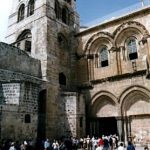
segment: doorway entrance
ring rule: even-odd
[[[90,121],[87,122],[87,135],[88,133],[90,136],[94,136],[92,135],[99,137],[97,136],[107,135],[111,135],[119,133],[117,131],[117,121],[115,117],[103,117],[101,118],[94,118],[90,119]],[[89,125],[88,123],[89,122]]]
[[[38,138],[43,140],[44,139],[46,138],[46,98],[47,92],[46,90],[42,90],[39,94],[38,107],[38,129],[37,136]]]

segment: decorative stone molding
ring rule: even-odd
[[[104,38],[111,42],[113,45],[113,37],[110,33],[106,32],[99,32],[95,34],[88,40],[86,45],[85,48],[84,52],[87,53],[89,52],[90,48],[96,40],[101,39],[99,38]]]
[[[122,24],[114,31],[113,36],[113,37],[117,37],[124,29],[130,28],[132,28],[130,27],[135,28],[141,32],[141,34],[146,35],[144,34],[149,35],[149,33],[147,29],[146,30],[145,26],[138,22],[134,21],[127,21],[129,22],[125,22]]]
[[[124,90],[120,96],[119,98],[119,102],[121,107],[122,112],[122,114],[124,110],[122,109],[124,109],[125,101],[127,97],[130,93],[133,93],[133,91],[138,91],[143,94],[143,95],[149,99],[150,97],[150,91],[146,88],[142,86],[136,85],[132,86],[131,86]]]
[[[147,29],[146,30],[145,26],[138,22],[134,21],[127,21],[129,22],[125,22],[118,27],[113,33],[114,34],[112,34],[108,32],[99,32],[95,34],[87,41],[84,51],[84,53],[90,53],[91,50],[93,45],[94,45],[97,40],[105,39],[110,46],[109,45],[110,49],[109,51],[117,51],[121,49],[117,48],[118,47],[117,43],[118,43],[119,36],[125,32],[130,33],[130,31],[135,31],[133,32],[137,33],[138,39],[139,41],[142,37],[142,42],[145,42],[146,39],[149,38],[149,33]],[[124,42],[125,39],[129,37],[127,37],[122,41],[122,39],[120,39],[121,42]],[[119,44],[119,46],[124,46],[124,44]],[[111,46],[110,44],[111,42]]]
[[[104,95],[108,97],[116,104],[117,104],[117,100],[118,102],[117,97],[114,97],[116,96],[111,93],[107,91],[101,91],[97,93],[91,98],[91,105],[92,105],[97,101],[99,97],[104,96]]]
[[[143,76],[144,75],[145,77],[146,73],[146,70],[140,70],[142,71],[137,71],[132,73],[128,73],[119,75],[117,75],[110,77],[100,79],[96,80],[92,80],[90,81],[94,86],[94,84],[98,84],[103,83],[109,81],[113,82],[123,80],[121,79],[126,79],[130,78],[134,76],[134,77],[137,76]]]

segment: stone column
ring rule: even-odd
[[[95,66],[97,69],[100,65],[99,64],[99,54],[95,54]]]
[[[124,118],[124,125],[123,123],[124,129],[124,142],[127,147],[128,135],[128,121],[126,115]]]
[[[121,52],[123,49],[123,47],[118,47],[120,48],[116,48],[116,56],[117,66],[118,74],[122,74],[122,70],[121,61]]]
[[[125,141],[127,144],[127,141],[132,140],[131,133],[131,117],[130,116],[126,116],[125,119]]]
[[[94,54],[92,54],[91,57],[91,76],[92,78],[90,79],[94,80],[95,77],[94,76],[95,65],[94,62]]]
[[[123,141],[123,128],[122,130],[123,126],[123,121],[122,117],[117,117],[117,127],[119,139],[121,141]]]
[[[89,81],[94,79],[94,55],[93,54],[89,54],[87,55],[88,63],[89,77]]]
[[[132,140],[131,129],[131,116],[129,116],[128,119],[128,139],[131,140]]]
[[[90,59],[87,58],[88,62],[88,69],[89,79],[88,79],[90,82],[91,78],[91,70],[90,63]]]
[[[143,38],[142,41],[143,46],[146,42],[147,54],[147,59],[148,63],[147,70],[147,75],[149,75],[149,71],[150,59],[150,38],[145,38],[147,39]]]

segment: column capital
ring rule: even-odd
[[[111,52],[112,50],[112,52],[116,51],[117,47],[112,47],[107,51]]]
[[[119,121],[123,120],[123,117],[121,116],[119,116],[115,118],[117,119],[115,120]]]
[[[139,43],[142,42],[143,46],[146,42],[147,43],[148,38],[150,38],[150,35],[146,34],[145,34]]]

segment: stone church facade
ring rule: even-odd
[[[79,64],[82,68],[85,66],[85,69],[79,69],[80,74],[81,88],[85,96],[87,108],[86,117],[88,123],[86,124],[88,128],[87,133],[94,135],[98,133],[100,135],[113,134],[117,133],[121,139],[126,141],[132,138],[137,143],[149,143],[150,135],[150,130],[149,126],[150,120],[150,82],[149,78],[150,48],[150,41],[149,37],[150,25],[149,21],[150,13],[149,7],[132,13],[98,25],[81,31],[77,36],[80,39],[82,48],[78,53],[80,57]]]
[[[88,135],[103,135],[117,134],[120,140],[126,141],[134,136],[137,143],[145,142],[150,144],[150,129],[149,125],[150,121],[150,85],[149,76],[150,48],[149,34],[150,26],[149,19],[150,15],[150,11],[149,7],[141,9],[125,16],[80,31],[79,20],[79,16],[76,11],[76,0],[13,0],[12,10],[9,19],[8,31],[6,38],[8,44],[0,43],[0,46],[2,62],[6,61],[8,63],[1,63],[0,70],[1,117],[1,138],[11,138],[19,139],[32,138],[58,138],[62,136],[69,136],[82,137]],[[4,57],[4,51],[8,53]],[[10,132],[6,134],[7,128]],[[6,137],[2,137],[2,135],[6,135]],[[21,135],[21,131],[24,131]]]

